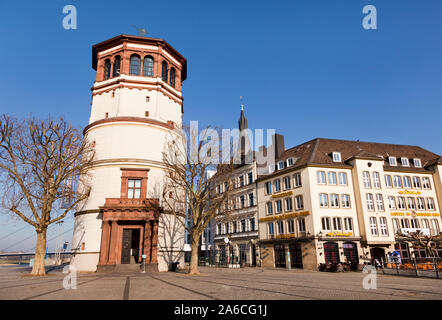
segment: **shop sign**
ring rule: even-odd
[[[289,234],[282,234],[276,235],[275,239],[276,238],[277,239],[283,239],[294,238],[295,236],[295,234],[293,233]]]
[[[310,214],[310,212],[308,211],[301,211],[303,212],[298,212],[287,214],[276,215],[262,218],[258,221],[263,222],[277,220],[279,220],[291,218],[301,216],[305,216]]]
[[[270,197],[274,198],[278,198],[288,196],[293,195],[293,192],[291,191],[286,191],[288,192],[278,193],[280,194],[275,194]]]
[[[402,190],[397,192],[401,195],[419,195],[422,193],[419,191],[414,191],[406,190]]]
[[[336,237],[346,237],[351,236],[354,234],[351,232],[331,232],[327,233],[327,236]]]
[[[423,217],[437,217],[441,215],[438,213],[420,212],[413,212],[415,213],[407,212],[390,212],[390,216],[411,216],[416,217],[414,216]]]

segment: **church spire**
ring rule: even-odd
[[[241,110],[240,117],[238,122],[239,126],[239,130],[241,131],[245,129],[247,129],[247,120],[244,114],[244,106],[242,102],[242,96],[240,97],[241,103]]]

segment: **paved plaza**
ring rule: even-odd
[[[350,272],[340,273],[330,273],[301,270],[280,270],[253,268],[229,269],[201,268],[202,276],[189,276],[182,272],[152,273],[121,273],[117,274],[101,273],[78,274],[77,289],[67,290],[63,288],[63,280],[65,276],[60,269],[50,270],[47,277],[34,279],[23,275],[30,271],[28,267],[0,266],[0,299],[23,299],[30,300],[34,299],[55,300],[63,299],[82,300],[105,299],[128,300],[138,299],[157,300],[169,299],[178,300],[216,300],[237,299],[252,300],[256,299],[287,300],[321,300],[326,299],[349,300],[368,299],[372,300],[413,299],[425,300],[434,299],[442,299],[442,280],[421,278],[401,277],[381,274],[377,276],[377,289],[367,290],[363,288],[363,279],[366,274]]]

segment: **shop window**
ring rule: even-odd
[[[402,262],[405,260],[409,260],[410,258],[409,247],[407,243],[402,242],[400,243],[396,243],[395,246],[395,250],[399,252]]]
[[[338,244],[334,242],[326,242],[323,244],[325,259],[325,263],[328,264],[335,264],[340,262]]]

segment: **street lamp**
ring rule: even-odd
[[[224,239],[224,241],[226,245],[229,244],[229,249],[231,254],[232,260],[233,258],[233,247],[231,243],[231,241],[229,237],[230,236],[226,236]]]

